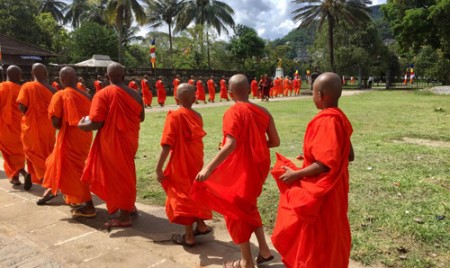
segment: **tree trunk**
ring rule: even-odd
[[[336,72],[335,68],[334,59],[334,32],[335,21],[333,16],[329,13],[328,14],[328,38],[330,62],[332,72]]]
[[[169,30],[169,57],[170,67],[173,68],[172,57],[173,50],[172,45],[172,34],[171,25],[170,23],[168,24]]]
[[[207,56],[208,64],[208,68],[211,69],[210,59],[210,55],[209,40],[209,32],[208,29],[206,33],[207,45]]]
[[[118,33],[118,63],[121,63],[122,61],[122,47],[123,31],[123,26],[121,26],[123,25],[119,26]]]

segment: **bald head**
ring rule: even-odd
[[[320,100],[322,103],[323,108],[329,108],[327,107],[337,106],[337,104],[342,92],[342,82],[340,76],[336,74],[331,72],[327,72],[322,74],[317,77],[313,85],[313,94],[318,97],[320,96]],[[314,100],[317,107],[316,97]]]
[[[232,76],[229,80],[229,87],[231,92],[236,100],[241,101],[249,100],[248,99],[248,95],[250,91],[249,84],[248,80],[246,76],[241,74],[239,74]]]
[[[34,63],[32,67],[32,74],[36,81],[42,82],[46,80],[47,76],[47,70],[46,66],[40,63]]]
[[[125,76],[125,67],[122,65],[118,63],[114,62],[114,63],[109,64],[107,68],[107,75],[109,79],[113,84],[122,83],[124,82]]]
[[[68,87],[76,88],[77,79],[77,75],[75,69],[71,67],[65,67],[61,69],[59,73],[59,78],[63,87],[65,88]]]
[[[176,96],[180,103],[183,107],[190,108],[195,101],[195,94],[196,88],[192,85],[187,83],[183,83],[178,86],[177,91],[177,96]]]
[[[15,65],[10,65],[7,69],[6,71],[8,80],[10,81],[18,84],[20,81],[22,77],[22,72],[21,68]]]

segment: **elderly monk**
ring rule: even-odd
[[[224,215],[227,228],[234,242],[240,246],[242,258],[237,261],[225,263],[224,267],[254,267],[249,241],[252,234],[255,233],[259,244],[259,253],[256,259],[256,265],[273,259],[265,239],[261,217],[257,205],[257,199],[260,195],[270,168],[270,148],[279,146],[280,140],[271,114],[264,108],[249,102],[248,97],[250,90],[246,76],[239,74],[229,78],[230,90],[234,97],[236,104],[226,111],[223,118],[223,146],[217,155],[200,171],[192,188],[191,195],[192,199],[203,204]]]
[[[228,92],[225,78],[223,75],[222,78],[219,83],[220,85],[220,101],[221,103],[222,99],[227,99],[225,100],[229,101]]]
[[[20,136],[21,132],[21,119],[22,115],[16,103],[17,98],[21,87],[19,83],[22,77],[22,71],[18,66],[12,65],[6,69],[7,81],[0,84],[0,108],[1,112],[0,117],[0,148],[4,161],[4,170],[11,184],[16,185],[20,185],[19,174],[25,177],[27,174],[24,169],[25,161],[25,155],[23,149],[22,141]]]
[[[56,90],[46,83],[47,75],[47,69],[42,63],[37,63],[32,66],[32,76],[34,80],[23,84],[16,101],[19,106],[19,110],[23,113],[21,124],[21,136],[29,174],[25,178],[24,189],[27,190],[31,189],[33,183],[41,184],[43,179],[46,167],[45,161],[52,151],[55,141],[55,130],[52,126],[51,120],[48,117],[48,107],[52,97]]]
[[[94,84],[94,87],[95,93],[99,92],[104,86],[103,82],[102,81],[102,77],[99,75],[97,75],[97,79],[95,80],[93,86]]]
[[[207,82],[207,86],[209,95],[208,101],[214,103],[215,101],[215,97],[216,85],[213,79],[213,76],[210,76],[210,78]]]
[[[307,126],[303,144],[303,155],[304,159],[302,168],[298,168],[291,162],[281,155],[277,154],[277,161],[272,171],[280,191],[278,213],[272,237],[273,244],[279,252],[286,267],[307,267],[316,268],[329,267],[344,268],[348,267],[351,247],[351,239],[350,228],[347,214],[348,209],[349,174],[348,169],[349,161],[355,160],[350,138],[352,133],[352,126],[343,111],[338,108],[338,101],[341,95],[342,87],[341,78],[335,73],[324,73],[315,80],[313,88],[313,100],[316,106],[320,111]]]
[[[54,127],[59,130],[54,148],[52,154],[46,159],[46,171],[44,177],[43,187],[47,188],[42,198],[37,201],[37,205],[44,205],[55,196],[59,190],[64,194],[66,204],[77,204],[86,203],[85,207],[78,209],[72,210],[72,216],[91,217],[95,217],[95,210],[90,193],[89,186],[81,182],[81,177],[86,159],[89,151],[92,140],[92,132],[84,132],[78,128],[78,123],[81,118],[89,114],[91,100],[91,96],[87,93],[76,88],[77,79],[75,70],[71,67],[65,67],[60,70],[59,76],[64,89],[56,93],[52,98],[49,106],[48,113]]]
[[[107,210],[111,215],[119,210],[119,216],[104,223],[107,229],[114,227],[130,227],[132,223],[130,214],[135,211],[136,189],[136,173],[134,160],[138,147],[140,123],[144,121],[145,113],[142,99],[138,92],[126,86],[124,82],[125,76],[125,68],[118,63],[111,63],[107,68],[107,74],[110,84],[94,96],[88,117],[81,119],[78,126],[85,131],[98,130],[87,159],[81,180],[90,185],[90,191],[106,202]]]
[[[203,129],[203,123],[201,115],[192,109],[192,106],[195,102],[195,87],[189,84],[181,84],[178,89],[176,98],[180,101],[180,108],[175,111],[169,111],[164,128],[161,140],[162,149],[156,169],[157,179],[162,185],[167,195],[166,202],[166,212],[170,222],[180,224],[185,226],[185,234],[182,235],[176,234],[171,237],[174,243],[188,247],[192,247],[196,245],[194,236],[210,233],[212,229],[207,226],[204,221],[212,218],[212,211],[200,203],[196,203],[189,199],[189,194],[193,183],[197,174],[203,166],[203,142],[202,140],[206,133]],[[170,153],[169,161],[163,173],[163,166]],[[195,232],[193,228],[193,223],[197,223]]]
[[[156,83],[155,85],[157,92],[158,104],[162,107],[164,106],[166,99],[166,91],[165,86],[162,79],[162,76],[159,76],[159,78]]]
[[[179,105],[179,101],[177,97],[177,91],[179,86],[181,82],[179,78],[179,77],[178,73],[172,83],[173,85],[173,95],[177,105]]]
[[[144,107],[151,107],[153,96],[152,92],[150,88],[150,83],[148,80],[148,75],[144,75],[144,77],[141,81],[142,96],[143,96]]]
[[[197,102],[199,101],[203,101],[206,105],[206,97],[204,85],[202,80],[202,76],[201,78],[200,76],[196,83],[196,96]]]

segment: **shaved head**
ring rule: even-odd
[[[63,87],[69,87],[76,88],[77,78],[76,72],[74,68],[70,67],[65,67],[61,69],[59,73],[59,78],[61,82]]]
[[[195,94],[196,88],[192,85],[187,83],[183,83],[178,86],[177,91],[177,98],[180,102],[180,103],[183,107],[190,108],[195,101]]]
[[[114,62],[114,63],[109,64],[107,68],[107,75],[109,79],[113,84],[122,83],[123,83],[125,76],[125,67],[122,65],[118,63]]]
[[[341,95],[342,91],[342,82],[340,76],[336,74],[331,72],[327,72],[322,74],[317,77],[313,85],[313,98],[316,106],[320,109],[331,107],[337,107],[338,101]]]
[[[21,68],[15,65],[11,65],[7,68],[6,72],[8,80],[15,83],[19,83],[22,77],[22,72]]]
[[[250,91],[249,83],[247,77],[242,74],[238,74],[233,76],[229,79],[229,87],[231,92],[235,98],[236,100],[243,101],[248,100],[248,95]]]
[[[40,82],[42,82],[46,80],[47,76],[47,70],[46,66],[40,63],[36,63],[32,65],[32,74],[35,79]]]

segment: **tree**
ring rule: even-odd
[[[263,54],[265,45],[264,40],[260,38],[257,34],[255,30],[247,26],[238,24],[235,28],[235,35],[231,38],[229,47],[231,52],[235,58],[241,63],[243,68],[245,68],[246,59],[254,57],[261,57]]]
[[[169,54],[171,67],[173,67],[172,60],[173,47],[172,40],[172,28],[175,22],[175,19],[178,15],[182,9],[184,4],[184,0],[149,0],[149,5],[147,10],[148,22],[152,28],[156,28],[162,26],[163,23],[167,24],[168,28],[170,52]]]
[[[107,25],[107,19],[105,13],[105,11],[108,0],[94,0],[89,2],[89,6],[88,10],[87,10],[81,14],[81,18],[84,20],[88,21],[95,22],[101,25]]]
[[[72,0],[72,3],[66,6],[64,10],[64,12],[66,12],[64,19],[64,24],[70,23],[70,24],[73,28],[77,28],[81,25],[81,21],[83,17],[83,14],[88,11],[90,7],[88,1],[89,0]]]
[[[222,30],[228,33],[227,26],[234,27],[235,23],[232,15],[234,15],[234,10],[224,2],[216,0],[187,0],[184,7],[177,17],[177,24],[174,31],[178,32],[184,30],[193,22],[197,25],[203,25],[206,30],[207,53],[208,57],[208,66],[211,67],[210,60],[209,45],[209,28],[213,27],[220,36]]]
[[[331,68],[334,73],[336,70],[334,60],[334,41],[333,36],[335,28],[341,21],[354,26],[371,21],[371,18],[369,14],[370,9],[366,6],[371,4],[372,2],[368,0],[294,0],[293,2],[301,5],[301,7],[293,11],[295,22],[301,21],[299,28],[300,27],[310,27],[315,21],[319,21],[318,25],[319,31],[325,22],[327,22],[328,30],[328,36],[329,58]]]
[[[66,3],[62,1],[52,0],[43,0],[39,10],[40,13],[50,13],[56,21],[61,22],[64,20],[64,16],[63,11],[67,4]]]
[[[109,24],[113,25],[116,30],[118,34],[118,42],[117,47],[118,53],[118,60],[120,63],[122,59],[123,45],[126,40],[124,39],[127,29],[131,28],[133,22],[136,21],[139,25],[143,25],[146,21],[146,15],[143,7],[138,0],[109,0],[106,7],[106,16],[108,19]]]
[[[57,22],[54,18],[50,13],[40,13],[36,18],[36,24],[37,24],[41,39],[41,41],[38,45],[41,47],[60,55],[64,55],[66,51],[65,50],[70,42],[68,32],[61,26]]]

